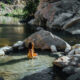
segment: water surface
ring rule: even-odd
[[[52,61],[53,63],[54,58],[49,56],[50,55],[45,54],[47,55],[39,55],[36,59],[32,59],[28,60],[27,57],[27,55],[22,55],[18,54],[20,55],[6,56],[4,56],[0,57],[0,77],[2,77],[6,80],[19,80],[26,76],[26,75],[30,75],[34,73],[38,72],[47,68],[47,67],[51,67],[52,65]],[[49,52],[48,54],[50,54]]]
[[[21,25],[23,26],[17,25],[0,25],[0,46],[12,45],[14,43],[20,40],[24,40],[26,38],[31,34],[35,31],[31,28],[29,27],[31,26],[25,25]]]
[[[46,52],[46,55],[42,55],[40,54],[37,59],[28,60],[27,57],[27,55],[22,55],[22,53],[18,54],[19,55],[5,56],[1,56],[0,59],[0,77],[2,77],[6,80],[18,80],[24,77],[24,76],[32,74],[42,70],[48,67],[51,67],[52,65],[53,60],[54,62],[54,58],[48,55],[47,54],[47,53],[50,54],[50,52]],[[0,25],[0,47],[8,45],[11,45],[20,40],[24,40],[26,38],[34,32],[36,31],[31,26],[27,25],[19,26],[21,25],[16,26],[18,25]],[[76,43],[80,43],[80,39],[79,36],[75,36],[74,34],[74,36],[68,33],[60,31],[56,32],[57,31],[52,31],[53,33],[59,36],[64,39],[64,40],[68,42],[72,45],[74,45]],[[55,80],[61,80],[59,79],[61,78],[57,79]],[[41,53],[44,54],[44,52]]]

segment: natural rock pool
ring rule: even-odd
[[[39,54],[38,58],[30,60],[27,59],[27,55],[23,53],[16,54],[7,56],[0,56],[0,77],[2,77],[6,80],[19,80],[28,75],[30,75],[34,73],[38,72],[52,66],[52,62],[53,62],[55,58],[54,58],[48,55],[50,55],[50,52],[46,52],[48,51],[44,52],[39,52]],[[34,30],[31,26],[28,25],[24,26],[6,25],[0,25],[0,47],[7,46],[7,45],[11,45],[20,40],[23,40],[35,31]],[[77,35],[76,37],[72,35],[66,33],[60,32],[56,33],[58,32],[52,32],[55,34],[59,36],[73,45],[73,44],[78,43],[79,43],[79,38]],[[59,80],[61,79],[57,79],[55,80]]]
[[[5,56],[1,56],[0,59],[0,77],[3,77],[4,79],[5,80],[19,80],[27,75],[29,75],[40,71],[52,66],[52,61],[53,63],[54,58],[49,56],[50,55],[45,54],[47,55],[39,55],[38,58],[34,59],[30,59],[30,60],[27,59],[27,55],[23,55],[19,54],[19,55]]]
[[[24,40],[26,38],[34,32],[35,32],[34,27],[33,27],[29,25],[9,25],[4,24],[0,25],[0,43],[1,41],[0,46],[3,47],[1,46],[11,45],[16,42],[20,40]],[[57,30],[53,31],[52,30],[53,34],[55,34],[62,38],[66,41],[73,45],[73,44],[78,43],[80,42],[80,40],[78,39],[80,39],[79,35],[74,36],[76,35],[72,35],[66,32],[62,31],[55,31]]]

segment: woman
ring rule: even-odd
[[[28,48],[28,53],[27,57],[30,58],[34,58],[38,56],[37,53],[34,52],[34,43],[32,42],[30,42]]]

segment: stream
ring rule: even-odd
[[[34,73],[38,72],[45,69],[49,67],[52,67],[52,63],[55,58],[54,58],[48,55],[50,55],[50,52],[46,52],[48,51],[44,52],[40,52],[37,54],[39,54],[38,58],[29,60],[27,59],[27,55],[23,54],[25,53],[20,53],[17,55],[16,53],[15,55],[3,56],[0,57],[0,77],[3,77],[4,79],[5,80],[19,80],[23,78],[24,76],[33,74]],[[23,40],[27,37],[34,32],[34,29],[30,28],[32,27],[28,25],[19,26],[21,25],[18,26],[14,25],[0,25],[0,47],[1,47],[14,44],[16,42],[19,40]],[[54,35],[55,34],[59,36],[70,43],[72,45],[79,42],[79,38],[78,36],[76,37],[66,33],[60,32],[56,33],[58,32],[54,31]],[[59,80],[61,79],[56,79]]]
[[[4,79],[5,80],[19,80],[25,76],[27,75],[31,75],[32,74],[40,71],[52,66],[52,61],[53,63],[54,58],[49,56],[50,53],[48,52],[41,52],[41,53],[40,55],[40,51],[38,54],[39,54],[38,58],[30,60],[27,59],[27,55],[24,55],[28,53],[18,53],[18,55],[14,54],[16,55],[2,56],[0,58],[0,77],[3,77]],[[28,27],[28,25],[19,26],[9,25],[0,25],[0,47],[1,47],[14,44],[16,42],[19,40],[23,40],[27,37],[35,31],[29,27],[31,26]],[[45,54],[46,55],[41,55],[41,54]]]

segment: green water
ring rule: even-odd
[[[27,57],[27,55],[17,55],[13,56],[4,56],[0,57],[0,77],[2,77],[6,80],[18,80],[24,77],[24,76],[32,74],[38,72],[47,68],[47,67],[51,67],[52,65],[52,61],[53,63],[54,58],[49,56],[50,55],[39,55],[36,59],[32,59],[28,60]]]
[[[20,55],[23,53],[17,54],[19,55],[5,56],[0,56],[0,77],[2,77],[6,80],[18,80],[24,77],[24,76],[32,74],[47,68],[47,67],[51,67],[52,65],[53,60],[54,62],[54,58],[48,55],[47,54],[50,54],[50,52],[46,52],[46,54],[46,55],[39,55],[38,58],[30,60],[27,59],[27,55]],[[11,45],[20,40],[23,40],[33,33],[35,30],[33,29],[34,28],[28,25],[19,26],[11,25],[0,25],[0,47],[6,46],[7,45]],[[62,32],[58,32],[58,33],[55,31],[53,31],[53,33],[59,36],[70,43],[72,45],[76,43],[79,43],[80,41],[79,42],[79,38],[78,36],[74,36],[70,34],[67,34]],[[41,54],[44,54],[44,52],[41,52]],[[56,79],[59,80],[61,79]]]
[[[0,25],[0,44],[1,48],[3,46],[11,45],[20,40],[23,40],[28,37],[28,36],[34,32],[33,28],[30,28],[30,26],[26,25],[19,26],[15,25]]]

